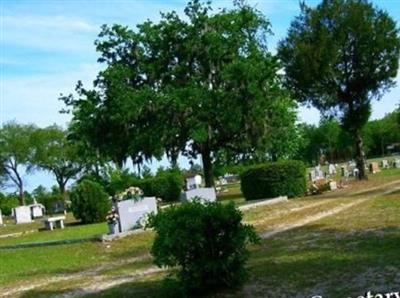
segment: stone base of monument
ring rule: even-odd
[[[215,202],[216,200],[216,194],[215,190],[212,186],[211,188],[198,188],[189,190],[185,192],[184,200],[188,201],[192,201],[196,198],[199,198],[201,201],[206,202]]]
[[[132,230],[114,234],[106,234],[99,236],[99,240],[103,242],[109,242],[118,239],[126,237],[131,235],[140,234],[146,231],[147,230],[141,229],[134,229],[136,230]],[[147,229],[150,230],[152,229]]]

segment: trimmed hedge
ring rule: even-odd
[[[300,161],[281,161],[279,162],[273,162],[265,164],[253,166],[242,172],[240,176],[241,180],[241,189],[244,196],[247,200],[268,198],[272,198],[280,196],[296,197],[305,194],[307,189],[306,182],[306,166]]]
[[[181,192],[184,185],[184,179],[182,174],[178,171],[171,170],[173,171],[167,171],[160,173],[153,177],[143,179],[136,182],[136,186],[142,189],[145,196],[155,196],[160,198],[166,202],[176,201],[180,199]]]
[[[154,263],[160,267],[166,266],[171,267],[177,266],[176,277],[178,278],[175,289],[170,287],[164,288],[161,297],[197,297],[203,294],[214,293],[216,289],[237,287],[243,283],[247,276],[247,271],[245,264],[249,256],[247,244],[259,242],[259,238],[253,227],[242,223],[242,213],[236,208],[232,202],[225,204],[210,202],[203,204],[199,201],[195,201],[164,209],[155,215],[150,215],[149,226],[154,228],[156,234],[152,247],[151,252],[154,257]],[[171,282],[165,284],[171,286]]]

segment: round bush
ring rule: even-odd
[[[0,194],[0,209],[2,213],[2,215],[6,216],[10,216],[12,212],[12,209],[18,206],[19,206],[19,201],[16,195],[9,195],[7,196],[1,193]]]
[[[244,196],[247,200],[270,198],[281,196],[295,197],[303,195],[306,191],[306,167],[301,161],[282,161],[280,162],[276,162],[253,166],[242,172],[240,176],[241,180],[241,189]]]
[[[101,222],[105,221],[106,213],[111,209],[111,203],[109,199],[107,194],[101,185],[95,182],[88,180],[83,180],[76,185],[71,191],[70,195],[71,203],[72,203],[71,208],[75,218],[80,219],[84,223],[92,223]]]
[[[160,266],[180,266],[177,275],[179,284],[184,293],[188,295],[209,292],[218,288],[226,288],[240,286],[246,277],[246,271],[244,265],[248,257],[248,251],[245,244],[258,242],[258,237],[252,226],[242,224],[242,214],[233,204],[209,203],[203,204],[198,201],[194,201],[162,210],[156,215],[150,216],[149,225],[155,229],[156,235],[151,251],[156,265]]]
[[[148,178],[143,179],[137,182],[137,186],[143,190],[145,196],[154,196],[158,197],[167,202],[179,200],[184,183],[183,175],[178,171],[166,171],[158,174],[154,177]]]

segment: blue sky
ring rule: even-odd
[[[55,123],[65,126],[69,119],[68,115],[58,113],[63,104],[57,100],[60,93],[68,94],[73,91],[77,81],[81,80],[87,85],[91,84],[100,68],[96,61],[97,55],[93,44],[101,25],[115,23],[127,25],[132,27],[148,19],[155,21],[159,18],[159,12],[175,10],[182,15],[186,1],[175,0],[171,1],[153,0],[119,1],[93,0],[89,1],[71,0],[0,0],[0,43],[0,123],[12,120],[23,123],[34,123],[42,127]],[[256,7],[270,19],[274,35],[269,38],[270,51],[274,51],[278,41],[284,37],[291,21],[299,12],[298,0],[256,0],[248,2]],[[373,104],[372,118],[380,118],[387,112],[391,112],[400,101],[400,87],[398,86],[385,95],[381,102]],[[400,23],[400,0],[374,0],[375,5],[387,10],[396,21]],[[311,123],[318,123],[319,113],[315,109],[299,108],[299,120]],[[29,190],[41,183],[48,185],[53,183],[48,175],[38,174],[33,177],[27,177]],[[229,7],[233,4],[231,0],[213,1],[213,8]],[[318,1],[307,0],[306,4],[315,5]],[[396,78],[400,86],[400,76]],[[188,163],[182,159],[184,166]]]

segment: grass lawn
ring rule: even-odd
[[[293,199],[288,202],[254,208],[244,212],[244,220],[248,223],[253,224],[260,233],[282,225],[295,223],[302,219],[369,196],[374,196],[349,209],[263,240],[261,245],[250,247],[251,255],[248,265],[251,276],[242,289],[215,294],[219,297],[297,297],[305,297],[318,294],[327,297],[352,297],[365,294],[367,290],[386,292],[400,288],[400,191],[384,194],[389,187],[382,187],[383,183],[400,180],[400,169],[383,171],[370,177],[369,182],[350,182],[346,189],[317,196]],[[78,296],[83,296],[79,289],[102,283],[116,282],[111,286],[92,295],[98,297],[150,297],[159,294],[160,285],[165,272],[151,272],[155,268],[151,263],[149,252],[154,234],[149,231],[108,243],[90,242],[43,247],[16,249],[0,249],[0,288],[11,290],[38,283],[37,287],[9,296],[44,297],[73,291]],[[107,229],[105,224],[84,225],[72,225],[63,230],[49,232],[41,231],[14,238],[0,239],[0,245],[14,243],[78,238],[93,235]],[[231,185],[228,193],[221,195],[219,199],[230,200],[222,197],[232,195],[237,204],[245,203],[241,197],[239,185]],[[136,273],[149,269],[149,274],[134,278]],[[392,187],[400,187],[400,182]],[[379,186],[378,190],[371,189]],[[84,294],[90,295],[90,291]]]

